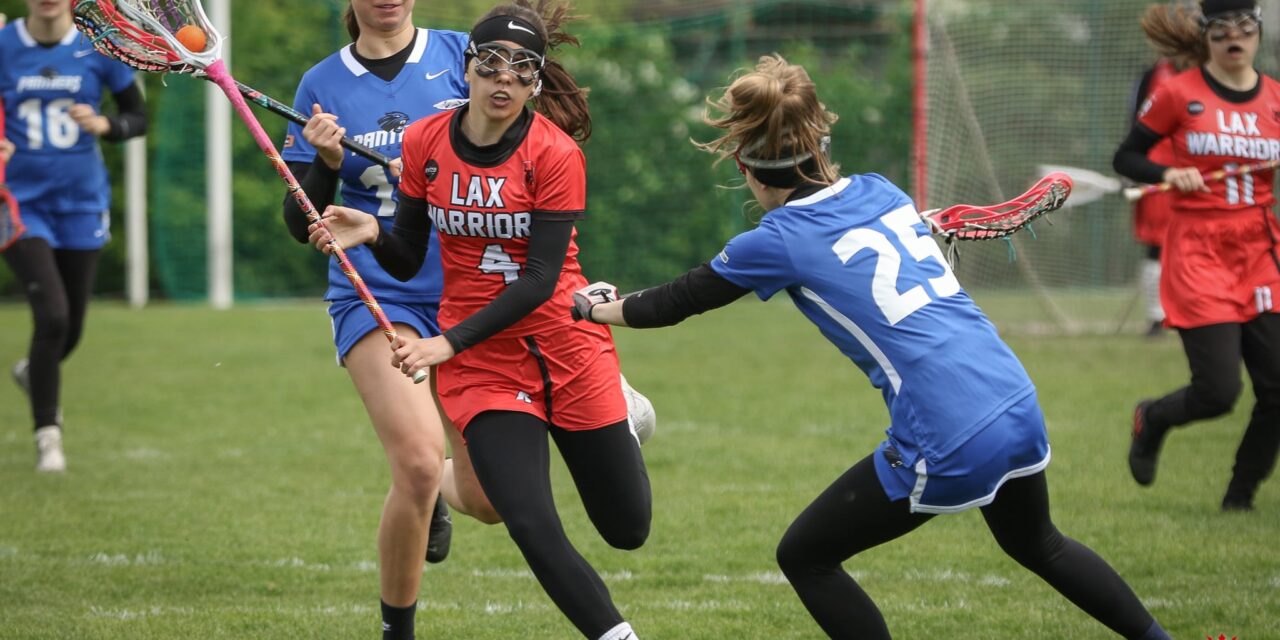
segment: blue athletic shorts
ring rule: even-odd
[[[346,356],[354,345],[372,331],[382,332],[366,305],[357,298],[332,301],[329,306],[329,313],[331,317],[338,364],[341,367]],[[403,324],[414,328],[421,337],[433,337],[441,334],[437,321],[439,302],[421,303],[393,303],[379,302],[382,310],[393,324]]]
[[[1043,418],[1036,395],[1032,393],[1008,409],[954,452],[937,461],[928,461],[922,456],[913,462],[904,463],[890,439],[878,446],[874,459],[878,478],[890,501],[909,498],[911,511],[937,514],[954,513],[990,504],[1000,486],[1009,479],[1032,475],[1044,469],[1050,461],[1050,450]]]
[[[21,219],[26,228],[23,238],[43,238],[54,249],[81,250],[99,250],[110,240],[110,216],[108,211],[83,214],[45,213],[38,210],[23,208],[20,204],[19,209]]]

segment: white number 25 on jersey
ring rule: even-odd
[[[895,325],[911,314],[928,304],[933,299],[919,283],[901,294],[898,289],[898,280],[904,257],[919,262],[929,259],[935,260],[942,269],[942,275],[929,279],[928,283],[937,299],[948,297],[960,292],[960,285],[940,249],[930,236],[917,234],[917,226],[922,223],[913,205],[906,205],[881,217],[880,221],[891,230],[910,255],[905,257],[884,233],[870,228],[858,228],[850,230],[831,247],[842,262],[846,263],[862,250],[869,249],[878,254],[872,281],[872,297],[890,324]]]

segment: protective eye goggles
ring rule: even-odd
[[[1245,13],[1232,13],[1201,20],[1201,30],[1211,42],[1221,42],[1230,38],[1233,30],[1238,32],[1244,37],[1249,37],[1259,32],[1261,28],[1261,12],[1259,8]]]
[[[524,85],[531,85],[537,80],[545,59],[535,52],[527,49],[513,49],[502,44],[490,43],[481,45],[473,45],[468,53],[476,60],[475,71],[480,77],[489,78],[503,71],[511,73]]]

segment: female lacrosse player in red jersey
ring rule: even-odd
[[[1115,155],[1115,169],[1123,175],[1145,183],[1171,182],[1178,192],[1162,256],[1161,295],[1170,325],[1179,331],[1190,366],[1192,383],[1159,399],[1139,402],[1134,413],[1128,466],[1139,485],[1152,484],[1162,443],[1170,428],[1229,413],[1242,390],[1239,367],[1242,359],[1252,380],[1257,402],[1237,453],[1232,477],[1222,502],[1223,510],[1251,510],[1258,485],[1272,472],[1280,445],[1280,314],[1274,296],[1280,292],[1280,228],[1273,212],[1273,170],[1206,182],[1202,175],[1216,169],[1280,158],[1280,84],[1255,70],[1252,64],[1260,43],[1261,15],[1254,0],[1202,0],[1199,21],[1161,4],[1148,10],[1149,34],[1172,54],[1192,55],[1202,66],[1179,75],[1154,93],[1141,108],[1139,120]],[[1174,159],[1169,167],[1148,160],[1146,152],[1165,138],[1173,141]]]
[[[1159,294],[1160,268],[1160,253],[1171,212],[1173,194],[1168,192],[1149,195],[1139,200],[1133,205],[1133,222],[1135,239],[1144,247],[1146,253],[1140,268],[1140,288],[1148,322],[1147,337],[1159,337],[1164,330],[1163,325],[1165,317]],[[1162,57],[1142,75],[1135,92],[1132,107],[1133,123],[1138,118],[1138,111],[1147,98],[1180,72],[1172,59]],[[1149,151],[1148,158],[1159,164],[1166,164],[1172,161],[1172,141],[1165,139]]]
[[[558,30],[568,8],[540,1],[536,11],[524,0],[492,9],[473,27],[467,52],[470,104],[414,123],[405,134],[399,205],[393,230],[381,229],[370,217],[338,206],[326,209],[325,219],[344,247],[368,243],[387,272],[406,280],[421,268],[433,228],[438,235],[445,282],[439,315],[442,336],[401,341],[391,361],[406,374],[435,365],[439,396],[449,418],[465,436],[474,474],[547,593],[585,638],[619,640],[637,637],[614,605],[601,578],[567,540],[554,505],[548,472],[550,435],[568,466],[591,520],[606,541],[616,548],[635,549],[648,537],[652,500],[643,459],[627,422],[627,406],[618,384],[619,363],[609,330],[601,326],[572,323],[565,313],[574,290],[586,284],[576,257],[575,222],[585,214],[585,160],[575,141],[589,137],[590,121],[584,94],[561,65],[545,57],[550,46],[577,40]],[[313,228],[311,240],[326,249],[328,233]],[[524,105],[538,95],[539,114]]]
[[[28,296],[34,324],[29,353],[11,369],[16,382],[30,396],[37,450],[36,471],[60,472],[65,469],[60,405],[61,363],[73,352],[81,337],[101,249],[109,239],[110,185],[97,140],[119,141],[144,134],[147,125],[143,97],[130,68],[95,52],[90,42],[75,29],[69,0],[27,0],[29,15],[0,30],[0,91],[6,112],[4,138],[0,150],[10,162],[7,169],[8,186],[20,205],[26,232],[3,256]],[[98,112],[103,97],[112,94],[118,113],[109,117]]]

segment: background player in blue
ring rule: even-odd
[[[19,204],[26,232],[3,256],[21,283],[31,305],[34,328],[29,353],[11,369],[16,381],[29,395],[34,420],[38,471],[64,472],[60,402],[60,366],[79,343],[101,248],[109,238],[110,185],[97,140],[119,141],[145,133],[146,119],[142,94],[129,67],[98,54],[74,27],[69,0],[27,0],[29,15],[0,30],[0,95],[4,103],[6,123],[0,150],[8,159],[7,184]],[[97,112],[105,93],[112,93],[119,113],[112,117]]]
[[[1061,534],[1051,522],[1044,469],[1051,457],[1034,387],[1022,366],[960,286],[906,194],[876,174],[841,176],[826,156],[827,134],[835,118],[819,101],[806,71],[775,56],[762,58],[754,71],[735,80],[715,106],[724,114],[706,121],[726,133],[701,148],[736,160],[754,196],[767,212],[758,228],[735,237],[716,258],[669,283],[616,300],[616,290],[602,282],[582,288],[575,296],[575,314],[592,321],[634,327],[668,326],[695,314],[722,306],[753,291],[764,300],[784,289],[807,318],[881,389],[892,418],[886,441],[832,484],[793,522],[777,549],[779,565],[818,624],[833,638],[889,638],[887,624],[870,598],[840,566],[855,554],[908,533],[934,516],[979,507],[1001,548],[1099,621],[1126,638],[1168,638],[1118,574],[1090,549]]]
[[[403,132],[409,123],[457,104],[466,94],[463,60],[467,34],[415,28],[412,22],[413,1],[352,0],[344,18],[353,41],[309,70],[299,83],[294,108],[313,114],[305,128],[291,123],[282,154],[319,211],[331,204],[340,182],[343,204],[377,217],[389,231],[396,208],[397,173],[343,150],[338,143],[344,133],[391,158],[399,158]],[[388,343],[336,264],[330,262],[328,299],[339,363],[344,365],[363,401],[390,463],[392,482],[383,508],[378,535],[384,638],[412,638],[415,606],[425,557],[436,563],[446,556],[451,532],[445,500],[437,499],[444,475],[444,428],[429,386],[414,384],[388,365]],[[436,317],[442,284],[438,250],[434,246],[423,269],[408,283],[392,278],[376,263],[367,247],[351,247],[347,253],[399,333],[407,338],[438,336]],[[289,230],[301,242],[307,242],[307,222],[292,197],[285,197],[284,218]]]

